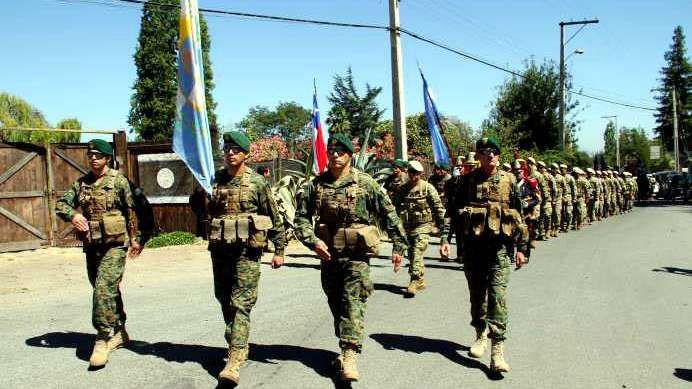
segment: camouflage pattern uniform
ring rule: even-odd
[[[601,195],[600,190],[600,186],[597,178],[594,174],[590,174],[588,179],[590,186],[588,209],[588,216],[590,223],[600,218],[597,210],[599,206],[598,199]]]
[[[329,171],[306,182],[298,198],[295,222],[295,235],[308,249],[313,249],[320,239],[325,242],[331,255],[331,260],[321,262],[321,278],[322,286],[334,319],[334,330],[342,349],[354,349],[360,353],[364,336],[364,320],[367,300],[374,288],[370,276],[369,260],[378,250],[372,246],[379,242],[366,242],[373,237],[367,230],[377,218],[392,240],[394,253],[402,254],[406,251],[405,234],[395,209],[386,193],[369,175],[352,168],[349,174],[336,180]],[[355,242],[350,238],[354,230],[359,232]],[[313,228],[313,218],[317,219]]]
[[[554,178],[556,186],[556,192],[555,200],[553,206],[552,220],[553,232],[554,236],[557,236],[558,230],[561,230],[562,220],[563,199],[564,195],[565,186],[565,181],[564,176],[560,174],[559,169],[555,168],[554,171],[555,171]]]
[[[408,182],[408,176],[405,171],[397,175],[393,173],[387,178],[384,184],[384,188],[387,192],[391,199],[395,193],[397,193],[402,186]]]
[[[602,172],[601,183],[603,191],[603,200],[602,209],[603,207],[602,213],[602,217],[606,218],[611,215],[610,207],[611,189],[609,182],[608,175],[607,177],[607,172]]]
[[[579,175],[576,181],[577,192],[577,196],[575,202],[577,212],[575,216],[576,220],[576,229],[580,229],[584,223],[586,219],[587,215],[587,211],[586,200],[591,189],[588,181],[583,175]]]
[[[211,255],[215,296],[220,305],[226,326],[225,337],[230,350],[243,350],[247,349],[250,327],[250,314],[256,302],[260,275],[260,260],[269,238],[274,243],[275,255],[283,256],[285,241],[284,227],[276,203],[265,178],[246,166],[243,172],[233,178],[225,168],[216,172],[212,195],[209,204],[209,214],[211,221],[208,249]]]
[[[434,186],[422,179],[414,186],[410,180],[394,196],[393,201],[406,233],[408,244],[409,273],[412,280],[420,280],[424,278],[425,269],[423,257],[428,245],[429,236],[435,225],[439,228],[441,239],[440,245],[447,243],[447,239],[449,232],[449,223],[445,218],[446,210]]]
[[[498,169],[494,175],[488,177],[479,169],[465,177],[454,203],[450,205],[450,212],[459,213],[462,226],[464,246],[463,260],[465,273],[469,287],[471,311],[471,324],[479,334],[489,328],[489,338],[501,341],[507,337],[508,315],[506,296],[510,272],[510,258],[514,253],[515,248],[528,256],[528,231],[522,220],[522,203],[517,185],[512,183],[507,173]]]
[[[626,209],[625,206],[625,198],[627,195],[627,186],[625,181],[621,174],[616,177],[616,182],[618,183],[619,191],[618,201],[618,205],[620,213],[624,213]]]
[[[545,228],[548,235],[553,237],[557,236],[556,229],[557,228],[554,224],[554,207],[556,203],[558,191],[557,188],[557,183],[553,175],[546,169],[544,175],[550,191],[550,196],[553,201],[551,202],[550,207],[546,211],[546,216],[544,220],[547,223]]]
[[[84,217],[89,221],[90,233],[78,234],[84,243],[83,249],[86,254],[86,261],[88,277],[93,289],[93,300],[92,323],[98,334],[98,339],[108,339],[111,335],[124,327],[126,319],[121,292],[119,286],[124,273],[127,251],[130,241],[141,242],[141,236],[138,229],[133,196],[129,182],[126,177],[116,170],[108,168],[103,176],[98,178],[91,172],[78,179],[56,203],[56,214],[66,222],[70,222],[80,207]]]
[[[536,239],[541,239],[546,238],[548,234],[547,226],[549,225],[549,212],[552,208],[552,200],[550,186],[544,175],[538,172],[536,166],[531,166],[532,170],[530,178],[533,178],[537,180],[540,191],[541,200],[540,215],[537,227]]]
[[[445,175],[437,175],[435,174],[431,175],[428,181],[436,190],[441,201],[444,207],[446,208],[448,199],[450,181],[452,177],[449,173],[445,172]]]
[[[573,212],[574,209],[573,204],[576,197],[576,182],[573,176],[564,168],[564,179],[563,202],[563,217],[562,230],[566,232],[572,227],[574,223]]]

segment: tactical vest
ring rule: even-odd
[[[78,194],[79,203],[82,210],[83,214],[88,221],[89,229],[88,233],[80,233],[79,238],[87,245],[103,244],[116,245],[124,245],[127,239],[127,229],[126,220],[120,209],[116,208],[118,200],[119,194],[115,185],[115,179],[119,173],[109,170],[97,186],[93,183],[81,182]]]
[[[245,171],[240,179],[240,184],[229,187],[222,187],[218,185],[214,185],[211,202],[215,212],[210,223],[209,234],[209,242],[216,244],[222,243],[229,244],[247,244],[250,248],[261,249],[267,248],[267,233],[273,226],[272,219],[268,216],[256,214],[257,206],[252,203],[253,188],[250,179],[251,175]]]
[[[352,168],[351,173],[353,180],[347,187],[334,188],[323,185],[316,179],[315,184],[315,203],[317,212],[317,236],[323,241],[339,256],[369,256],[378,254],[380,241],[379,232],[376,226],[370,225],[371,221],[362,219],[357,213],[358,204],[366,195],[366,191],[358,184],[359,172]]]
[[[507,173],[500,172],[482,182],[468,182],[463,187],[461,195],[467,205],[459,211],[459,217],[461,230],[464,236],[486,237],[501,236],[513,238],[516,232],[521,232],[522,236],[529,234],[518,211],[510,207],[510,197],[512,183]]]
[[[426,224],[433,222],[433,218],[432,211],[427,201],[427,197],[429,193],[428,186],[429,184],[422,180],[413,188],[409,186],[402,188],[404,190],[410,189],[407,193],[400,198],[400,215],[404,228],[409,231]]]

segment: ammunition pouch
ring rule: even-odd
[[[380,239],[378,228],[370,225],[354,225],[350,227],[339,227],[331,229],[327,224],[319,224],[317,227],[317,236],[338,254],[347,255],[361,255],[370,256],[378,254],[379,249]]]
[[[253,214],[240,214],[211,219],[209,231],[209,239],[210,243],[224,243],[228,244],[247,243],[250,248],[263,249],[267,247],[267,239],[268,230],[272,228],[273,224],[271,218],[268,216]]]
[[[513,238],[518,230],[522,234],[521,228],[526,228],[522,218],[518,211],[505,206],[498,202],[492,202],[483,206],[469,206],[462,209],[459,214],[459,221],[462,233],[467,236],[472,234],[473,236],[478,237],[485,234],[489,236],[497,236],[501,235],[509,238]]]
[[[127,225],[125,217],[118,211],[104,213],[101,220],[88,220],[89,232],[77,234],[83,242],[88,245],[100,244],[115,245],[124,245],[127,238]]]

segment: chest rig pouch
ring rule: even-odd
[[[427,185],[419,185],[418,187],[414,188],[402,198],[402,202],[403,210],[400,216],[403,224],[406,230],[411,230],[433,221],[432,212],[427,202],[428,189]]]
[[[504,176],[497,178],[492,178],[484,182],[468,186],[467,198],[472,199],[467,206],[459,211],[463,235],[479,237],[484,236],[496,236],[503,235],[509,237],[513,237],[518,227],[524,225],[520,214],[515,210],[510,208],[510,180]]]
[[[125,244],[127,237],[127,225],[125,217],[120,210],[116,209],[118,196],[113,179],[109,176],[105,176],[101,185],[89,184],[82,181],[78,196],[80,206],[85,216],[88,220],[89,228],[89,232],[77,235],[86,244],[99,244],[120,245]]]

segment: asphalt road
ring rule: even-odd
[[[463,272],[453,263],[438,262],[437,245],[432,245],[426,261],[428,289],[414,299],[403,299],[402,290],[408,280],[405,271],[394,275],[386,257],[373,260],[372,272],[377,291],[369,300],[364,351],[359,363],[362,378],[353,388],[661,388],[690,387],[692,379],[692,206],[646,207],[540,244],[527,268],[512,273],[509,298],[510,330],[505,352],[513,371],[500,378],[488,373],[489,356],[477,361],[466,354],[474,334],[469,324],[468,292]],[[0,388],[214,388],[225,352],[221,314],[213,295],[211,271],[207,254],[201,245],[148,251],[139,260],[129,263],[124,286],[129,332],[134,340],[129,348],[115,352],[106,368],[92,373],[86,369],[93,340],[90,318],[90,291],[79,251],[73,250],[0,256]],[[250,360],[241,371],[241,388],[333,388],[331,362],[338,350],[326,301],[321,291],[316,258],[293,257],[285,268],[274,270],[263,264],[259,300],[253,314]]]

